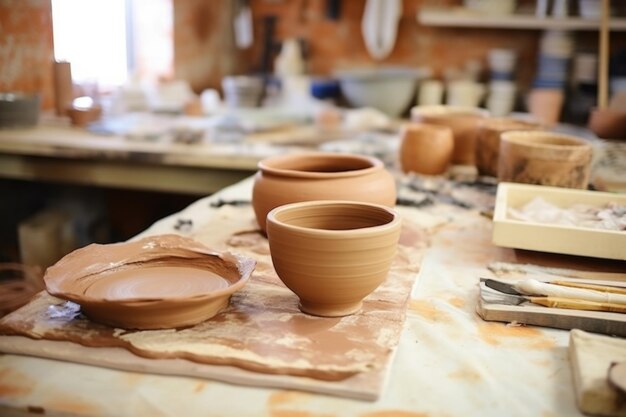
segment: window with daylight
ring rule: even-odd
[[[171,77],[173,69],[173,13],[172,0],[52,0],[52,12],[55,60],[60,61],[67,61],[71,63],[74,83],[97,85],[99,90],[107,90],[123,84],[132,76],[142,80],[155,80],[162,77]]]

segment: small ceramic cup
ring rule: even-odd
[[[401,143],[399,153],[399,158],[402,170],[405,172],[412,172],[429,175],[439,175],[446,172],[450,164],[454,147],[454,138],[452,130],[449,127],[422,123],[409,123],[404,125],[401,131]]]
[[[289,204],[275,208],[267,215],[267,233],[272,261],[277,274],[284,284],[300,298],[300,311],[317,316],[335,317],[353,314],[360,310],[363,299],[377,288],[386,278],[396,253],[401,227],[400,217],[393,210],[385,206],[366,203],[336,200],[332,201],[312,201]]]
[[[498,181],[504,181],[561,187],[586,189],[589,181],[592,156],[592,146],[583,140],[572,136],[557,133],[540,131],[511,131],[502,133],[500,142],[498,172]]]

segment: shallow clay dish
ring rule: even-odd
[[[252,202],[258,224],[265,231],[266,216],[273,208],[290,203],[318,200],[342,200],[359,201],[394,206],[396,199],[396,189],[394,177],[384,168],[384,164],[376,158],[361,155],[318,152],[308,152],[271,157],[261,161],[254,181]]]
[[[346,201],[312,201],[285,205],[276,208],[267,215],[267,231],[272,261],[278,276],[299,298],[301,311],[314,315],[333,317],[351,315],[360,309],[364,298],[378,287],[386,278],[392,262],[395,256],[400,233],[401,221],[393,210],[381,205]]]
[[[48,292],[54,296],[79,303],[82,312],[94,321],[121,328],[147,329],[173,328],[193,325],[211,318],[228,305],[231,294],[240,289],[245,285],[255,267],[255,260],[227,253],[218,253],[191,239],[175,235],[162,235],[145,238],[137,241],[104,245],[93,244],[77,250],[67,255],[46,271],[44,279]]]

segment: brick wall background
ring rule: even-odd
[[[437,76],[448,66],[461,67],[467,60],[474,59],[485,62],[487,51],[493,47],[515,48],[519,53],[518,80],[522,88],[528,87],[534,75],[540,30],[467,29],[423,26],[417,22],[416,14],[420,7],[438,5],[460,5],[462,0],[404,0],[397,41],[393,52],[383,61],[375,61],[367,54],[361,34],[361,20],[366,0],[342,0],[340,19],[334,20],[326,16],[327,0],[250,0],[254,30],[254,45],[245,51],[236,49],[233,37],[232,22],[235,11],[235,0],[172,0],[174,13],[174,73],[177,78],[187,79],[196,91],[219,87],[222,77],[227,74],[254,72],[261,70],[264,47],[263,37],[268,17],[276,17],[275,43],[290,37],[302,38],[306,45],[309,74],[328,75],[336,69],[354,66],[389,65],[430,66]],[[42,91],[44,108],[51,108],[53,102],[52,75],[53,46],[50,0],[0,0],[0,90]],[[577,32],[577,49],[595,51],[597,43],[597,32]],[[626,45],[625,32],[612,32],[611,39],[613,50]],[[534,0],[519,0],[521,7],[532,7]]]

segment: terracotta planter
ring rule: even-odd
[[[395,205],[396,195],[395,181],[392,175],[386,171],[382,162],[375,158],[359,155],[328,153],[302,153],[268,158],[259,163],[259,170],[256,174],[253,189],[252,202],[258,224],[265,232],[265,220],[268,212],[278,206],[290,203],[315,200],[339,200],[360,201],[386,205],[391,207]]]
[[[403,172],[414,172],[429,175],[437,175],[445,173],[451,161],[454,145],[454,139],[452,130],[449,127],[419,123],[409,123],[402,128],[401,135],[401,143],[399,153],[399,158]]]
[[[411,111],[411,117],[412,121],[446,126],[452,129],[454,136],[454,149],[451,162],[454,164],[474,165],[475,161],[475,151],[476,141],[480,124],[484,118],[488,116],[488,112],[484,110],[476,108],[468,107],[446,106],[441,105],[439,106],[416,106]]]
[[[267,217],[267,232],[273,265],[279,277],[300,299],[300,308],[303,312],[315,315],[332,317],[353,314],[361,308],[362,300],[379,286],[385,279],[395,256],[400,233],[401,222],[397,214],[386,206],[344,201],[313,201],[285,205],[272,210]]]
[[[503,181],[586,189],[588,185],[592,152],[592,147],[582,139],[557,133],[533,131],[512,131],[501,134],[499,165],[498,163],[498,180]]]
[[[500,141],[501,134],[507,131],[516,130],[537,130],[541,129],[541,125],[534,123],[508,118],[495,118],[484,120],[479,129],[476,147],[476,164],[478,171],[481,175],[497,176]]]

